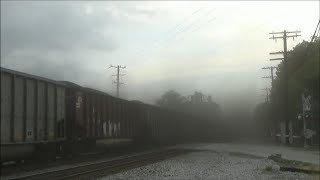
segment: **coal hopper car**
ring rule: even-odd
[[[3,68],[1,68],[1,161],[3,161],[22,158],[30,155],[38,150],[39,151],[43,152],[47,149],[55,149],[62,142],[66,140],[65,95],[65,86],[61,83],[48,79],[23,73]]]
[[[49,156],[54,156],[58,153],[63,155],[73,153],[79,153],[87,151],[92,147],[99,143],[104,145],[111,146],[122,144],[127,145],[134,143],[138,145],[149,144],[173,144],[200,139],[212,133],[211,125],[202,121],[195,117],[179,112],[142,103],[138,101],[129,101],[114,97],[106,93],[93,89],[80,86],[71,82],[61,81],[56,81],[3,68],[1,68],[1,161],[21,159],[34,154],[38,157],[42,155]]]
[[[66,87],[66,103],[67,133],[66,147],[67,151],[74,152],[80,150],[84,150],[95,145],[97,141],[104,144],[109,145],[119,144],[122,143],[127,144],[133,141],[135,130],[135,117],[137,117],[135,109],[128,101],[113,97],[103,92],[89,88],[85,88],[70,82],[63,82]]]

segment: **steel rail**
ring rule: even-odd
[[[133,155],[129,155],[107,160],[97,162],[93,162],[70,167],[66,167],[66,168],[40,172],[31,174],[25,175],[9,178],[10,180],[33,179],[69,179],[74,177],[78,177],[92,174],[100,172],[109,172],[117,168],[118,169],[129,167],[140,164],[145,164],[149,161],[151,162],[167,158],[172,157],[176,155],[184,153],[185,151],[174,149],[169,150],[161,151],[153,151],[145,153],[137,153]]]

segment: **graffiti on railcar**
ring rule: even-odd
[[[78,98],[77,96],[76,108],[80,109],[82,105],[81,105],[83,101],[83,98],[82,100],[81,94],[77,94]]]
[[[120,122],[111,122],[109,119],[108,124],[109,129],[108,134],[110,137],[119,137],[120,135]]]
[[[104,120],[103,125],[103,135],[105,136],[109,135],[107,133],[107,124]]]

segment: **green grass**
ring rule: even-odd
[[[320,168],[319,165],[306,162],[298,161],[294,160],[290,160],[279,157],[274,157],[269,157],[269,159],[271,159],[276,162],[281,166],[290,167],[292,167],[303,170],[311,171],[319,173],[320,172]]]
[[[272,166],[269,165],[265,167],[265,170],[268,171],[272,171]]]

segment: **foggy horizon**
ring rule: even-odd
[[[301,31],[301,36],[287,44],[289,50],[302,41],[310,41],[315,27],[315,23],[319,17],[319,2],[315,1],[302,2],[298,1],[286,2],[188,2],[115,2],[111,1],[99,2],[17,2],[1,1],[1,67],[7,68],[56,80],[69,81],[83,86],[101,90],[115,97],[116,91],[112,76],[117,71],[113,68],[107,69],[111,65],[122,65],[127,67],[121,72],[127,75],[121,78],[124,83],[120,88],[120,97],[129,100],[138,100],[150,104],[155,104],[155,100],[167,91],[172,89],[184,96],[190,95],[197,91],[207,95],[211,95],[213,100],[221,106],[223,112],[246,112],[250,116],[253,109],[257,104],[264,101],[262,88],[270,87],[270,80],[260,78],[269,75],[268,71],[261,70],[263,66],[276,65],[280,62],[271,62],[269,52],[281,50],[283,41],[275,42],[269,39],[269,33],[274,31],[297,30]]]

